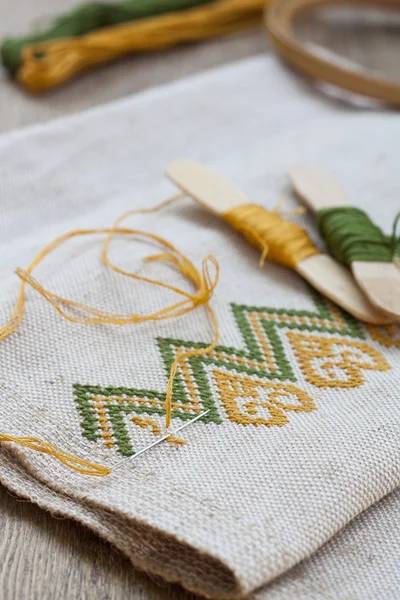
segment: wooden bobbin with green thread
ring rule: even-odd
[[[313,253],[290,266],[321,293],[360,320],[374,324],[388,324],[394,320],[374,308],[370,302],[357,285],[350,271],[330,256],[321,252],[317,248]],[[239,207],[251,206],[249,199],[232,185],[203,165],[187,160],[178,160],[167,166],[166,173],[171,181],[175,184],[185,193],[199,202],[207,208],[232,224],[232,220],[226,215]],[[306,232],[296,225],[306,238]],[[271,253],[267,252],[266,257],[271,259]],[[241,231],[247,237],[244,226]],[[253,238],[253,245],[258,245]]]
[[[375,229],[375,248],[368,249],[368,239],[358,254],[352,250],[356,260],[352,260],[352,254],[349,254],[350,260],[343,260],[350,268],[358,284],[375,307],[394,320],[400,320],[400,267],[397,263],[396,248],[400,246],[396,237],[396,231],[393,232],[393,239],[386,238],[379,228],[369,223],[367,231],[371,231],[371,238],[374,234],[373,226]],[[296,193],[306,206],[319,215],[328,209],[346,207],[350,207],[346,196],[336,181],[327,174],[307,165],[294,165],[288,171],[289,179]],[[335,245],[324,236],[332,253],[337,256]],[[354,240],[354,246],[361,245],[360,241]],[[365,220],[369,218],[364,214]],[[379,234],[382,241],[379,241]]]

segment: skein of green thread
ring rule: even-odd
[[[1,46],[1,59],[3,64],[13,76],[20,68],[22,51],[25,46],[63,38],[69,38],[83,35],[100,28],[159,15],[166,13],[184,10],[199,5],[210,3],[214,0],[127,0],[118,4],[95,2],[87,3],[79,6],[67,13],[56,18],[50,27],[40,33],[25,36],[5,38]]]
[[[392,236],[387,236],[379,227],[375,225],[364,211],[350,206],[337,207],[322,209],[317,212],[317,222],[319,230],[333,256],[340,262],[348,266],[354,261],[375,262],[392,262],[394,255],[400,255],[399,239],[395,237],[395,230]],[[397,216],[395,223],[399,220]]]

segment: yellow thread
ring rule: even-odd
[[[162,49],[184,42],[190,42],[228,34],[255,26],[260,23],[266,0],[216,0],[209,5],[175,12],[152,18],[142,19],[136,22],[103,28],[85,35],[68,39],[61,39],[24,47],[22,54],[22,63],[17,73],[17,80],[30,93],[41,93],[63,83],[77,74],[97,65],[114,60],[129,53]]]
[[[171,367],[166,394],[166,427],[169,427],[171,420],[171,410],[174,379],[180,364],[188,358],[208,354],[217,346],[219,337],[219,328],[215,314],[209,303],[211,297],[219,280],[219,264],[212,255],[208,255],[203,259],[202,274],[188,258],[171,244],[162,238],[142,232],[141,234],[156,240],[169,251],[155,256],[147,257],[146,261],[168,261],[177,266],[184,276],[193,282],[197,288],[197,294],[189,294],[189,293],[159,281],[139,276],[134,273],[124,270],[110,262],[107,255],[107,249],[113,235],[121,222],[129,216],[140,213],[152,213],[174,202],[183,196],[180,194],[151,209],[142,209],[128,211],[118,218],[114,225],[114,229],[108,235],[103,245],[101,257],[104,264],[119,273],[136,279],[164,287],[186,297],[187,299],[167,307],[149,316],[134,315],[141,320],[157,320],[184,315],[201,305],[204,305],[211,319],[215,333],[213,342],[204,349],[178,351]],[[208,261],[214,266],[215,276],[213,281],[209,272]]]
[[[105,445],[109,448],[114,447],[115,443],[112,438],[111,428],[108,422],[107,411],[102,400],[98,395],[93,398],[93,405],[96,410],[98,414],[99,425],[102,430],[102,436],[105,441]]]
[[[225,220],[243,235],[253,245],[262,251],[261,266],[266,256],[273,262],[293,268],[301,261],[320,252],[313,243],[304,229],[296,224],[282,219],[277,211],[267,211],[263,207],[252,204],[245,204],[231,209],[222,215]]]
[[[130,215],[141,213],[153,213],[181,198],[180,194],[152,208],[128,211],[118,218],[112,228],[77,230],[61,235],[43,249],[35,258],[26,270],[17,269],[16,273],[22,280],[16,304],[9,320],[0,330],[0,341],[16,330],[22,321],[26,304],[25,287],[27,283],[55,307],[58,313],[69,321],[82,324],[93,324],[98,323],[120,325],[162,320],[187,314],[202,304],[207,311],[214,329],[214,339],[206,348],[182,351],[178,351],[171,367],[166,394],[166,428],[170,425],[171,419],[173,384],[179,365],[189,358],[210,353],[218,345],[219,331],[217,319],[209,302],[219,280],[219,264],[212,255],[206,255],[202,262],[202,268],[200,272],[187,257],[164,238],[144,231],[118,227],[120,223]],[[50,253],[65,242],[74,238],[95,234],[107,234],[102,247],[101,257],[104,264],[118,273],[148,283],[173,291],[184,298],[149,315],[111,313],[64,298],[48,290],[32,277],[31,273]],[[155,241],[164,251],[160,254],[148,257],[144,261],[167,261],[176,266],[185,278],[195,285],[196,293],[191,293],[161,281],[138,275],[120,268],[109,260],[107,250],[114,235],[135,236]],[[102,466],[103,472],[93,472],[93,465],[58,450],[50,453],[49,449],[55,447],[38,439],[29,448],[53,455],[72,468],[84,472],[79,465],[86,464],[91,474],[107,474],[111,471]],[[0,441],[12,441],[25,445],[24,440],[31,440],[35,438],[12,438],[5,436]],[[75,316],[67,312],[68,308],[81,311],[82,316]],[[211,276],[209,264],[214,268],[214,277]],[[64,460],[65,455],[69,461]]]
[[[111,397],[103,397],[104,401],[109,402],[115,401],[119,404],[129,403],[131,404],[148,405],[151,407],[162,407],[166,404],[159,400],[150,399],[146,398],[135,398],[127,397],[113,396]],[[181,404],[172,402],[172,408],[175,409],[185,411],[190,411],[199,413],[200,411],[197,400],[193,400],[193,402],[186,404]],[[92,398],[97,398],[97,395]]]
[[[303,215],[306,211],[307,210],[303,207],[297,207],[286,211],[281,208],[285,201],[285,197],[280,197],[282,198],[279,198],[272,212],[279,214],[281,217],[288,216],[292,216]]]
[[[286,412],[290,411],[299,412],[312,412],[316,407],[311,397],[304,391],[291,384],[270,382],[239,375],[222,371],[214,370],[213,373],[218,391],[229,420],[240,425],[267,426],[283,426],[289,422]],[[269,419],[264,415],[265,411],[269,414]]]
[[[200,412],[200,402],[199,402],[197,389],[192,379],[191,373],[189,369],[187,361],[183,361],[181,365],[181,372],[189,395],[192,399],[190,404],[191,410],[195,409],[196,412]],[[182,351],[181,347],[178,351]],[[210,355],[214,355],[213,351]]]
[[[391,368],[382,354],[364,342],[314,335],[307,335],[291,331],[287,335],[302,370],[308,382],[318,387],[325,387],[348,388],[361,386],[365,381],[362,370],[368,370],[385,371]]]
[[[157,422],[150,418],[146,418],[136,415],[131,418],[132,422],[143,428],[151,427],[152,433],[156,436],[161,434],[161,430]],[[186,442],[181,438],[176,437],[178,436],[171,435],[165,440],[169,443],[175,444],[183,446]]]
[[[11,436],[4,434],[0,434],[0,442],[12,442],[35,451],[43,453],[55,457],[65,465],[85,475],[98,476],[103,476],[108,475],[112,472],[109,468],[89,462],[72,455],[52,444],[43,441],[34,437],[21,437]]]
[[[228,354],[220,352],[213,352],[209,355],[218,359],[227,360],[233,364],[244,365],[250,367],[252,367],[268,369],[270,363],[262,361],[252,360],[238,356],[231,356]],[[272,366],[272,370],[276,370],[276,366],[271,362]]]
[[[278,321],[282,323],[308,323],[312,325],[341,328],[346,327],[338,309],[334,304],[327,301],[330,310],[334,319],[329,319],[325,318],[323,319],[316,317],[293,315],[286,314],[282,315],[278,314],[257,313],[258,317],[264,319],[272,321]]]
[[[367,327],[373,339],[383,345],[387,347],[395,347],[400,348],[400,324],[393,324],[382,326],[376,326],[368,325]]]

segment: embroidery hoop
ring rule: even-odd
[[[279,55],[303,74],[315,80],[329,83],[348,91],[379,100],[396,107],[400,107],[400,84],[387,78],[372,75],[363,71],[357,71],[332,62],[315,54],[295,38],[293,28],[294,21],[300,15],[322,7],[335,5],[366,6],[384,7],[393,9],[400,8],[400,0],[274,0],[265,13],[264,21],[271,43]]]

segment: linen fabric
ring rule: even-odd
[[[174,429],[207,408],[209,415],[184,431],[185,447],[164,443],[104,478],[90,478],[74,472],[53,459],[9,444],[1,445],[0,479],[7,487],[47,508],[85,523],[126,553],[135,566],[211,598],[242,598],[258,590],[256,599],[282,598],[295,592],[299,598],[370,598],[375,585],[383,598],[393,599],[399,583],[392,523],[398,512],[398,494],[380,502],[337,535],[348,523],[399,486],[400,375],[399,326],[375,328],[360,324],[314,293],[295,273],[270,263],[260,270],[258,254],[234,231],[189,198],[154,215],[132,217],[127,224],[165,236],[198,264],[206,253],[214,254],[221,266],[221,280],[212,302],[220,324],[220,346],[208,357],[190,360],[180,369],[174,391]],[[27,266],[37,252],[58,235],[72,229],[110,226],[118,215],[128,209],[154,205],[176,191],[162,175],[166,164],[179,157],[201,161],[236,184],[252,201],[272,209],[283,194],[288,209],[299,205],[289,192],[285,169],[295,161],[322,167],[338,177],[355,205],[363,208],[389,234],[398,205],[395,146],[400,127],[395,114],[353,108],[323,98],[284,71],[273,59],[261,56],[46,125],[6,135],[0,139],[0,189],[2,204],[0,271],[2,278],[0,318],[8,320],[20,285],[13,269]],[[163,427],[168,367],[177,351],[209,344],[214,332],[203,309],[174,320],[125,327],[70,324],[39,295],[28,288],[26,312],[19,330],[2,342],[0,399],[1,431],[14,435],[33,435],[89,460],[112,467],[154,440],[154,429]],[[114,312],[153,312],[177,298],[171,293],[109,272],[99,261],[101,236],[70,242],[50,256],[33,274],[41,283],[62,296]],[[158,251],[134,240],[113,240],[110,253],[119,266],[183,286],[180,275],[163,263],[142,264],[143,257]],[[295,217],[321,246],[312,216]],[[365,555],[373,556],[366,576]]]

